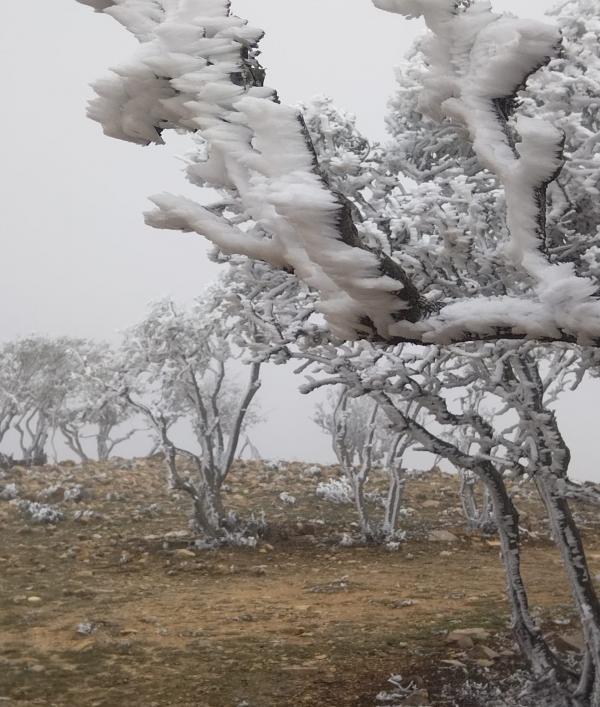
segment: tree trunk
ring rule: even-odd
[[[393,468],[388,471],[390,478],[388,492],[385,509],[383,528],[384,537],[387,539],[392,539],[396,531],[398,514],[404,497],[405,479],[406,471],[402,468]]]
[[[580,533],[571,512],[568,501],[557,487],[557,478],[550,471],[540,471],[535,478],[537,488],[548,514],[554,540],[560,551],[574,598],[580,617],[586,648],[583,658],[581,680],[576,695],[593,707],[600,707],[600,602],[596,593],[588,566]]]
[[[544,681],[552,681],[558,690],[565,706],[582,707],[586,704],[575,697],[576,683],[546,642],[530,614],[527,595],[520,569],[520,537],[518,513],[508,493],[502,476],[489,464],[478,473],[489,492],[493,507],[494,519],[497,526],[501,545],[502,557],[506,572],[508,596],[511,607],[513,632],[523,655],[528,662],[535,677]]]
[[[460,482],[459,491],[461,502],[466,519],[470,528],[481,531],[486,534],[491,534],[496,532],[496,526],[493,519],[493,512],[490,495],[488,487],[484,485],[483,498],[479,507],[475,493],[475,487],[477,480],[473,472],[462,470],[459,472]]]
[[[224,527],[223,523],[224,517],[223,509],[219,493],[206,486],[203,490],[197,493],[193,497],[193,506],[192,527],[195,533],[210,538],[217,538],[223,535]]]
[[[107,461],[109,457],[110,451],[109,453],[108,436],[101,431],[99,431],[96,440],[98,461]]]
[[[373,536],[372,530],[368,516],[364,491],[364,485],[365,481],[361,474],[349,473],[348,475],[352,486],[355,505],[358,514],[362,537],[366,540],[371,540]]]

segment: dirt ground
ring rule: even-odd
[[[314,494],[319,477],[307,475],[302,464],[277,468],[242,462],[232,474],[225,504],[244,516],[264,510],[269,527],[255,547],[197,550],[187,530],[186,499],[166,496],[161,461],[151,460],[10,470],[0,484],[15,483],[22,497],[34,500],[51,485],[50,499],[66,516],[54,525],[31,523],[14,502],[0,501],[0,705],[46,705],[86,707],[242,707],[374,707],[390,676],[399,673],[404,683],[413,682],[418,690],[404,704],[476,706],[480,703],[464,691],[466,685],[513,672],[520,667],[510,635],[498,541],[467,531],[460,509],[455,478],[435,472],[409,481],[403,527],[408,536],[398,549],[339,545],[354,520],[352,508],[323,501]],[[560,561],[532,494],[520,489],[516,495],[526,533],[524,568],[533,607],[545,630],[560,643],[576,627]],[[595,509],[578,509],[593,570],[600,573],[600,531]],[[479,628],[466,643],[447,642],[448,631]],[[64,489],[83,486],[83,500],[63,501]],[[432,541],[431,529],[449,529],[453,542]],[[285,504],[278,496],[285,491],[297,498],[294,505]],[[337,475],[334,468],[321,470],[322,478]],[[82,509],[93,512],[74,518]]]

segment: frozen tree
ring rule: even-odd
[[[547,119],[520,114],[514,121],[515,96],[536,70],[558,56],[562,37],[555,26],[493,13],[487,2],[457,3],[453,0],[374,0],[379,8],[408,16],[423,16],[431,33],[424,47],[427,68],[419,92],[419,110],[460,134],[471,148],[478,172],[497,183],[506,214],[506,231],[495,234],[498,247],[470,254],[482,268],[499,260],[513,274],[503,294],[489,294],[475,281],[463,289],[457,281],[440,290],[440,282],[420,284],[396,257],[368,243],[351,203],[328,182],[315,159],[315,149],[299,112],[276,101],[276,92],[263,86],[264,74],[256,59],[261,32],[231,14],[228,0],[199,0],[162,3],[154,0],[117,0],[85,3],[116,18],[142,43],[132,60],[95,86],[98,96],[92,103],[89,114],[103,125],[106,134],[142,144],[160,143],[163,130],[176,129],[197,133],[203,141],[205,159],[187,170],[194,183],[222,188],[236,197],[234,210],[222,201],[207,207],[186,199],[163,195],[154,198],[157,209],[147,216],[151,225],[200,233],[225,253],[240,253],[292,271],[319,294],[319,306],[337,337],[367,337],[387,341],[442,342],[515,337],[531,337],[596,344],[600,333],[600,306],[595,297],[597,283],[592,274],[566,259],[560,260],[547,247],[546,209],[548,189],[563,169],[564,133]],[[586,262],[586,247],[576,262]]]
[[[557,11],[558,28],[493,13],[488,3],[447,0],[376,0],[377,7],[407,16],[423,16],[430,32],[408,66],[399,72],[399,89],[389,121],[393,142],[384,150],[348,136],[349,119],[324,100],[318,109],[301,112],[278,103],[257,62],[257,44],[262,34],[231,14],[227,1],[92,0],[85,3],[112,15],[136,35],[142,45],[131,62],[95,86],[98,94],[89,111],[109,135],[143,144],[161,142],[164,129],[193,131],[199,148],[187,171],[193,184],[218,188],[220,201],[208,206],[165,194],[153,199],[157,208],[146,217],[151,225],[197,233],[209,239],[234,270],[249,277],[239,283],[239,300],[262,332],[261,355],[280,361],[298,359],[300,373],[313,367],[305,392],[324,385],[345,385],[354,397],[370,395],[397,431],[482,481],[490,498],[502,548],[515,636],[536,677],[554,684],[558,702],[570,705],[600,705],[596,604],[578,533],[564,500],[573,487],[565,476],[567,457],[531,367],[528,347],[449,347],[449,343],[522,339],[598,345],[600,326],[598,292],[598,22],[593,0],[562,2]],[[506,487],[505,469],[532,476],[543,499],[575,594],[588,648],[580,674],[576,676],[553,651],[532,619],[520,567],[520,535],[517,511]],[[451,391],[479,385],[484,394],[507,398],[521,425],[511,435],[474,408],[451,405]],[[257,287],[264,302],[243,300],[242,291],[259,272],[264,277]],[[454,441],[457,429],[471,440],[468,450]],[[414,349],[405,343],[442,344],[445,348]],[[526,432],[526,459],[516,440]],[[319,313],[327,320],[327,332],[320,324]]]
[[[553,681],[567,705],[577,690],[577,683],[544,638],[530,613],[526,589],[520,567],[520,533],[518,512],[507,489],[504,472],[507,468],[524,468],[521,454],[514,453],[518,446],[500,438],[491,423],[481,415],[468,408],[453,410],[447,392],[467,386],[471,373],[466,366],[460,381],[458,368],[451,352],[443,355],[438,351],[390,350],[384,354],[371,344],[364,342],[347,351],[345,356],[320,364],[320,370],[315,372],[310,388],[336,383],[348,385],[356,395],[360,393],[372,396],[398,432],[407,434],[424,449],[448,460],[457,467],[475,475],[487,489],[493,506],[493,518],[498,530],[506,572],[509,599],[515,636],[525,658],[540,681]],[[461,440],[464,436],[472,439],[470,451],[465,451]]]
[[[238,325],[227,317],[219,305],[227,297],[214,291],[187,310],[180,310],[168,299],[152,306],[146,319],[126,333],[122,353],[122,372],[119,386],[125,400],[148,421],[157,435],[166,462],[170,489],[188,494],[193,504],[192,523],[197,532],[213,538],[221,536],[227,531],[227,515],[222,505],[221,490],[233,463],[242,432],[253,417],[249,408],[260,385],[260,362],[248,364],[247,385],[240,389],[232,379],[231,364],[236,353],[228,335]],[[186,421],[197,441],[198,448],[177,444],[175,425]]]
[[[5,346],[0,349],[0,445],[2,444],[14,421],[17,416],[19,408],[17,395],[19,382],[14,374],[15,368],[14,369],[15,362],[12,353]],[[0,452],[0,466],[6,466],[10,464],[10,457],[6,453]]]
[[[519,422],[515,427],[515,446],[529,450],[529,462],[527,473],[535,484],[547,513],[554,540],[560,551],[581,623],[586,647],[579,684],[576,694],[592,704],[600,704],[600,604],[585,554],[582,538],[570,507],[568,490],[575,486],[568,478],[570,452],[560,431],[554,411],[549,406],[556,394],[555,388],[575,358],[570,351],[558,351],[554,353],[544,376],[534,351],[520,350],[505,359],[502,369],[502,382],[495,390],[510,400],[510,405],[518,412]]]
[[[68,351],[73,360],[73,374],[67,395],[57,415],[57,425],[64,438],[67,445],[83,462],[89,459],[89,454],[86,448],[86,439],[94,439],[96,456],[99,461],[107,461],[117,446],[127,441],[141,430],[128,424],[126,429],[122,427],[127,423],[132,423],[131,409],[119,394],[111,389],[111,384],[118,366],[118,359],[115,352],[105,343],[85,342],[85,346]]]
[[[331,436],[333,449],[342,473],[349,485],[351,497],[357,511],[363,538],[369,540],[393,538],[401,505],[405,478],[405,470],[401,459],[409,444],[405,434],[391,434],[381,416],[378,404],[369,398],[352,398],[348,389],[344,387],[328,396],[327,402],[317,406],[315,421],[323,430]],[[378,467],[384,470],[389,478],[383,521],[378,524],[374,522],[369,513],[365,488],[372,473]]]
[[[38,336],[33,336],[7,343],[3,348],[2,355],[3,362],[2,381],[4,393],[10,401],[12,427],[17,435],[22,461],[27,464],[44,464],[46,460],[46,449],[52,430],[57,427],[60,415],[71,385],[72,362],[69,351],[82,345],[82,341],[64,337],[52,339]]]

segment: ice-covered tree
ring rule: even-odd
[[[327,401],[318,405],[314,419],[321,429],[331,436],[332,446],[344,478],[350,485],[352,497],[357,513],[363,538],[370,541],[382,538],[390,541],[394,537],[405,484],[405,472],[403,456],[409,445],[409,438],[402,433],[396,434],[390,431],[380,412],[378,404],[368,397],[352,398],[348,388],[342,387],[328,396]],[[387,474],[389,482],[382,522],[377,522],[369,512],[365,488],[373,471],[378,468]]]
[[[5,422],[10,418],[12,428],[16,433],[22,461],[27,464],[44,464],[46,460],[46,451],[51,432],[58,427],[61,411],[70,390],[73,362],[69,352],[83,345],[82,341],[66,337],[50,338],[39,336],[33,336],[6,343],[2,351],[2,383],[4,394],[9,402],[10,413]]]
[[[430,31],[408,68],[400,72],[400,87],[389,122],[394,143],[385,150],[369,149],[365,140],[347,139],[348,120],[327,103],[303,113],[278,103],[274,92],[263,87],[264,73],[256,61],[260,33],[232,15],[226,0],[89,0],[85,3],[116,17],[142,42],[134,60],[100,83],[90,112],[110,135],[144,144],[161,141],[162,131],[173,128],[194,132],[199,148],[187,174],[194,184],[219,188],[221,200],[210,206],[162,194],[147,219],[151,225],[194,232],[209,239],[234,268],[267,274],[258,288],[266,300],[248,307],[264,332],[263,355],[317,367],[319,376],[305,387],[339,384],[374,399],[396,429],[482,481],[492,502],[506,568],[515,635],[536,676],[554,685],[558,701],[573,705],[600,704],[595,606],[578,537],[563,504],[570,487],[564,477],[565,453],[527,364],[518,363],[524,352],[510,349],[506,363],[503,345],[491,353],[478,346],[451,349],[449,343],[525,339],[597,345],[600,339],[597,259],[598,224],[595,209],[598,181],[597,109],[598,37],[597,11],[592,0],[561,2],[557,17],[565,41],[555,26],[494,14],[488,3],[447,0],[375,0],[377,7],[406,16],[423,16]],[[518,514],[503,478],[507,465],[534,474],[557,536],[582,617],[588,649],[580,675],[575,676],[554,653],[532,619],[520,567]],[[506,364],[513,373],[502,380],[529,436],[527,461],[517,453],[516,437],[498,433],[491,421],[471,407],[451,408],[447,391],[478,384],[491,395]],[[457,429],[473,439],[468,450],[452,441]],[[395,345],[408,343],[444,345],[426,350]],[[313,314],[323,314],[330,330],[325,331]],[[427,416],[425,422],[414,415],[415,404]],[[242,265],[241,255],[256,262]]]
[[[251,404],[260,386],[260,361],[247,364],[247,386],[239,388],[231,364],[237,354],[229,336],[236,326],[218,306],[227,298],[221,293],[212,293],[184,311],[168,299],[153,305],[145,319],[126,333],[122,350],[122,368],[118,384],[124,399],[153,427],[166,461],[169,488],[187,494],[193,503],[192,524],[197,532],[215,539],[227,533],[229,518],[222,504],[221,489],[231,469],[243,430],[252,419]],[[176,423],[188,425],[198,445],[178,442]]]
[[[119,394],[110,387],[118,367],[118,358],[115,351],[108,345],[102,342],[87,341],[77,349],[73,348],[68,353],[72,360],[73,371],[67,393],[56,417],[56,424],[63,436],[68,447],[84,462],[91,457],[85,440],[93,440],[96,458],[100,461],[107,461],[117,446],[129,440],[140,431],[133,423],[131,409]]]
[[[423,16],[431,33],[423,49],[428,66],[419,93],[419,109],[465,137],[476,159],[477,170],[496,181],[506,213],[507,232],[495,236],[504,246],[477,254],[481,267],[498,260],[513,273],[503,294],[489,294],[475,280],[467,288],[454,281],[440,291],[439,281],[421,287],[398,259],[369,244],[355,221],[361,220],[344,195],[326,180],[315,158],[314,147],[298,111],[277,102],[275,92],[263,86],[264,73],[257,61],[257,45],[263,33],[232,14],[228,0],[199,0],[163,3],[152,0],[96,0],[85,3],[116,18],[142,42],[131,62],[118,68],[113,76],[98,82],[90,113],[109,135],[143,144],[162,142],[161,133],[168,128],[198,133],[204,142],[206,159],[193,165],[188,172],[195,183],[223,188],[236,196],[235,213],[221,202],[207,207],[186,199],[164,195],[154,198],[157,209],[148,215],[148,222],[155,226],[195,232],[214,242],[223,252],[244,254],[292,271],[319,294],[319,306],[335,334],[343,338],[367,337],[385,341],[439,342],[524,337],[597,343],[600,333],[596,277],[547,249],[547,190],[570,160],[561,130],[549,119],[523,114],[512,120],[517,92],[537,70],[559,54],[561,39],[558,29],[551,25],[493,13],[487,2],[458,3],[454,0],[374,0],[378,8],[408,16]]]
[[[2,444],[13,423],[18,413],[18,381],[14,374],[16,362],[12,354],[5,346],[0,349],[0,445]],[[10,464],[10,455],[0,451],[0,466]]]

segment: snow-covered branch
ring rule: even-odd
[[[140,48],[129,63],[117,68],[113,77],[96,83],[97,98],[91,103],[90,114],[112,136],[144,144],[162,142],[162,131],[173,128],[196,133],[205,157],[191,164],[187,174],[194,183],[223,189],[237,203],[234,209],[203,205],[166,194],[153,198],[157,209],[146,217],[152,225],[195,232],[210,239],[224,254],[242,254],[293,272],[319,294],[319,306],[336,336],[344,339],[363,338],[384,341],[441,342],[511,338],[530,338],[600,343],[600,308],[592,281],[576,274],[572,264],[550,262],[544,250],[545,192],[562,165],[562,134],[550,124],[522,116],[514,126],[508,122],[512,101],[524,81],[555,54],[561,38],[555,29],[543,24],[494,14],[484,2],[457,10],[454,1],[378,0],[378,7],[407,15],[424,14],[433,36],[429,43],[430,71],[422,96],[422,107],[467,128],[479,162],[497,176],[504,188],[511,241],[510,259],[522,282],[502,296],[486,296],[484,287],[432,300],[418,286],[401,261],[367,242],[356,209],[332,184],[318,162],[314,144],[299,111],[279,103],[274,91],[263,86],[264,73],[257,61],[257,45],[263,33],[231,14],[227,0],[191,0],[165,3],[151,0],[85,3],[116,18],[140,39]]]

